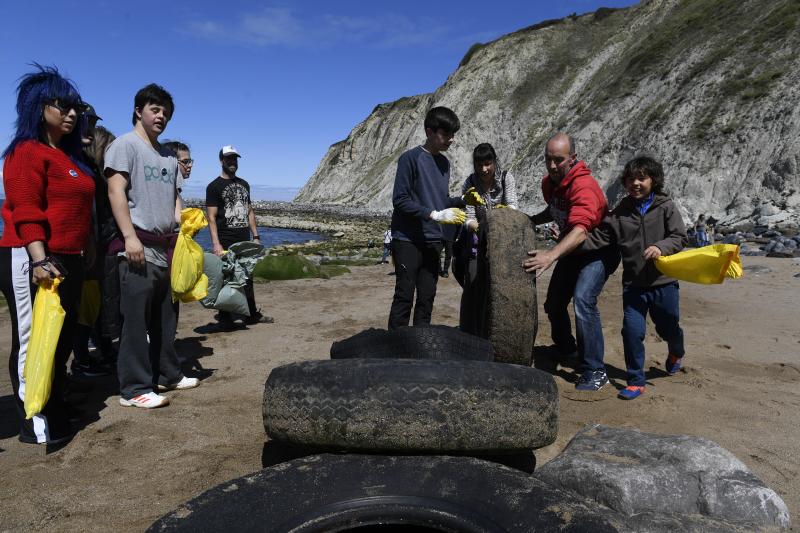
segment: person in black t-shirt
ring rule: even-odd
[[[233,146],[226,145],[218,152],[221,165],[221,175],[211,182],[206,188],[206,202],[207,216],[214,254],[220,256],[230,245],[239,242],[253,240],[260,243],[260,237],[257,230],[255,215],[250,202],[250,187],[247,181],[237,176],[239,153]],[[272,318],[261,314],[256,306],[252,279],[249,279],[245,288],[250,314],[245,323],[250,324],[274,322]],[[234,325],[230,313],[220,311],[219,316],[220,329],[232,329]]]

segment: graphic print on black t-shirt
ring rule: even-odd
[[[246,228],[248,224],[249,193],[245,187],[235,182],[230,184],[222,190],[222,200],[225,219],[228,228]]]

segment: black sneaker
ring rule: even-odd
[[[599,370],[591,371],[591,370],[583,373],[583,374],[575,386],[575,389],[581,391],[597,391],[610,382],[605,370]]]
[[[78,379],[90,379],[100,377],[104,377],[112,375],[113,371],[110,365],[99,363],[97,364],[89,365],[85,366],[81,365],[77,366],[72,366],[71,371],[73,378]]]

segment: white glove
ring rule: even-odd
[[[459,225],[464,223],[466,219],[466,212],[458,208],[449,208],[439,211],[433,211],[431,214],[431,219],[441,224],[454,224]]]

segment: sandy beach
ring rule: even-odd
[[[168,393],[172,404],[152,412],[119,406],[114,378],[99,382],[94,389],[75,389],[71,397],[86,414],[82,429],[67,447],[46,455],[46,448],[17,442],[8,373],[0,372],[0,531],[139,531],[183,502],[224,481],[260,469],[264,434],[261,407],[264,380],[273,367],[293,361],[327,358],[331,343],[370,327],[385,327],[394,283],[391,266],[350,267],[352,272],[336,278],[274,282],[257,285],[257,301],[276,321],[232,333],[201,335],[192,330],[211,321],[213,313],[197,304],[181,306],[177,349],[203,383],[198,389]],[[539,465],[555,457],[580,427],[592,423],[634,427],[651,432],[696,435],[712,439],[733,453],[785,499],[796,524],[800,517],[800,334],[797,315],[800,292],[799,264],[789,259],[744,257],[745,266],[768,267],[769,273],[746,272],[745,277],[716,287],[682,283],[682,322],[688,347],[684,371],[670,378],[663,371],[665,346],[650,328],[648,339],[648,394],[630,403],[617,399],[614,385],[592,394],[574,392],[572,369],[549,365],[549,325],[541,309],[536,365],[554,372],[561,394],[560,428],[557,443],[536,452]],[[608,370],[615,386],[625,384],[621,337],[621,282],[617,271],[601,297]],[[452,278],[441,280],[434,310],[434,323],[457,325],[460,288]],[[11,329],[8,311],[0,309],[0,345],[7,358]],[[542,303],[550,273],[540,279],[539,292]]]

